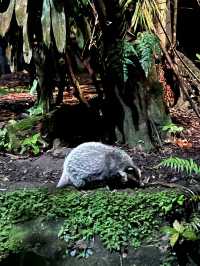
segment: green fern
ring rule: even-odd
[[[132,56],[136,56],[136,52],[133,45],[132,44],[127,42],[127,41],[122,40],[118,40],[111,48],[108,53],[108,59],[107,57],[108,63],[108,68],[111,72],[113,76],[117,78],[120,82],[125,83],[127,83],[126,82],[128,78],[128,68],[130,65],[134,65],[134,62],[130,59]]]
[[[182,126],[178,126],[173,123],[169,123],[167,124],[162,127],[162,131],[166,131],[171,134],[174,134],[182,132],[184,129]]]
[[[157,37],[153,34],[149,32],[142,32],[138,33],[137,38],[135,42],[135,48],[137,52],[141,65],[146,75],[147,76],[148,76],[150,72],[154,62],[154,55],[160,56],[161,53],[159,41]]]
[[[200,166],[197,165],[193,160],[194,159],[183,159],[176,157],[170,157],[168,158],[163,160],[156,166],[158,167],[165,166],[163,167],[168,167],[172,169],[174,169],[179,172],[182,171],[182,172],[186,172],[187,174],[191,174],[192,172],[196,174],[199,174],[200,172]]]
[[[197,214],[195,214],[191,219],[190,224],[189,222],[188,227],[192,230],[193,230],[197,233],[199,233],[200,231],[200,216]]]

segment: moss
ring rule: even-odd
[[[19,93],[26,92],[30,92],[30,87],[28,86],[18,86],[14,87],[10,88],[12,87],[1,86],[0,89],[0,96],[2,91],[4,93],[5,91],[5,94],[17,92]],[[2,95],[4,95],[3,93]]]
[[[43,116],[31,116],[29,117],[24,119],[16,123],[9,125],[8,128],[8,130],[10,126],[11,127],[16,131],[22,131],[30,129],[34,126],[39,122],[41,121],[42,117]]]
[[[167,214],[173,213],[175,209],[183,204],[184,197],[177,192],[172,191],[152,192],[142,192],[138,191],[129,194],[125,192],[111,192],[100,189],[95,192],[82,193],[82,192],[65,189],[53,194],[49,194],[47,190],[43,189],[19,190],[12,192],[2,193],[0,196],[0,254],[2,255],[11,251],[16,251],[23,248],[23,240],[26,234],[25,231],[19,230],[18,225],[31,220],[35,220],[39,217],[43,220],[50,221],[61,218],[66,220],[60,228],[59,237],[65,240],[69,247],[78,240],[82,239],[89,240],[95,235],[99,235],[105,246],[111,250],[119,250],[121,246],[131,245],[135,247],[139,246],[142,242],[152,241],[154,234],[159,235],[159,228],[164,219]]]
[[[5,90],[5,89],[0,87],[0,96],[3,96],[8,94],[9,92]]]
[[[8,149],[16,152],[17,151],[21,148],[21,145],[24,139],[28,136],[32,136],[34,131],[38,131],[33,128],[42,120],[42,116],[30,116],[30,117],[23,119],[17,122],[13,120],[10,121],[6,127],[7,135],[7,140],[8,138],[7,145]]]

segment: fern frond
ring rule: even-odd
[[[179,172],[181,171],[184,172],[184,171],[188,174],[193,174],[191,173],[200,174],[200,166],[197,165],[193,160],[194,159],[184,159],[177,157],[170,157],[168,158],[163,160],[156,166],[158,167],[165,166],[163,167],[168,167],[175,170]]]
[[[200,217],[198,215],[194,215],[191,220],[189,224],[188,222],[188,227],[192,230],[193,230],[198,233],[199,233],[200,229]]]
[[[135,42],[135,48],[137,52],[141,65],[147,77],[150,72],[154,62],[154,55],[160,56],[161,52],[160,47],[160,43],[157,37],[153,34],[149,32],[140,32],[137,36],[137,38]]]
[[[130,65],[134,65],[134,62],[131,60],[129,59],[133,56],[136,56],[136,52],[133,45],[132,44],[127,42],[127,41],[122,40],[118,40],[111,48],[112,49],[109,49],[107,58],[108,68],[111,72],[114,77],[121,82],[124,83],[127,81],[128,77],[128,66]]]

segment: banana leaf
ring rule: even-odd
[[[15,2],[15,0],[10,0],[10,3],[8,8],[5,13],[0,13],[0,34],[3,38],[9,29],[13,13]]]
[[[57,5],[56,7],[53,0],[50,0],[51,8],[51,20],[53,32],[54,37],[57,48],[60,53],[61,53],[65,51],[66,43],[66,19],[64,9],[64,7],[61,2],[58,9]]]
[[[18,26],[21,26],[21,28],[24,24],[25,18],[26,20],[25,16],[26,18],[27,8],[28,0],[14,0],[16,1],[15,6],[15,13]]]
[[[43,40],[47,47],[49,47],[51,42],[51,36],[50,31],[51,33],[51,10],[50,1],[48,0],[44,0],[43,3],[42,15],[41,19],[42,27],[43,36]]]
[[[27,27],[28,14],[25,15],[25,16],[23,28],[23,54],[25,62],[28,64],[30,63],[32,56],[32,51],[30,47],[29,40],[28,36]]]

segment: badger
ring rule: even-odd
[[[98,184],[99,183],[108,185],[118,178],[124,184],[130,179],[139,183],[141,173],[140,169],[136,166],[130,156],[126,152],[119,148],[97,142],[88,142],[81,144],[72,150],[66,157],[63,166],[63,170],[62,175],[57,185],[58,188],[68,185],[71,185],[79,189],[84,187],[92,183]]]

